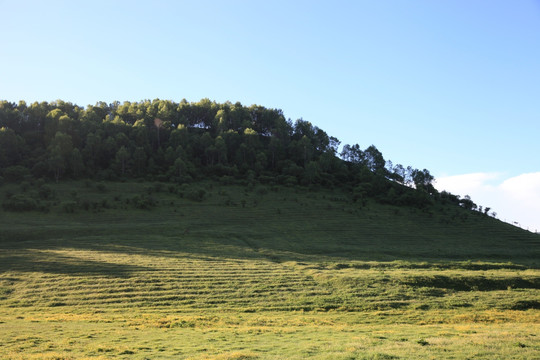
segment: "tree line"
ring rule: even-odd
[[[154,99],[137,102],[99,102],[84,108],[66,101],[24,103],[0,102],[0,173],[4,181],[19,181],[26,178],[59,180],[66,179],[95,178],[101,180],[117,180],[135,178],[182,183],[208,178],[227,180],[239,179],[288,185],[325,186],[342,186],[350,189],[355,200],[362,201],[371,197],[379,201],[402,205],[424,206],[436,200],[449,201],[471,209],[476,206],[468,197],[463,199],[448,193],[438,193],[432,184],[434,179],[427,169],[421,170],[387,161],[374,145],[361,149],[359,145],[344,145],[339,152],[340,141],[304,119],[293,121],[286,119],[282,111],[257,105],[245,106],[240,103],[218,103],[205,99],[195,102]]]

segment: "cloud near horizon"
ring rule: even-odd
[[[491,211],[496,212],[498,219],[514,224],[518,224],[523,228],[532,231],[540,231],[540,172],[527,173],[505,179],[503,173],[475,173],[440,177],[436,179],[435,186],[439,191],[445,190],[454,194],[462,196],[469,195],[476,204],[485,207],[491,207]]]

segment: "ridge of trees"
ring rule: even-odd
[[[220,104],[205,98],[197,102],[161,100],[156,99],[137,102],[99,102],[86,108],[64,101],[32,103],[0,101],[0,175],[6,181],[48,178],[57,181],[64,179],[94,178],[102,180],[137,178],[184,183],[206,178],[235,179],[292,185],[344,186],[351,190],[354,200],[364,202],[368,197],[391,204],[423,207],[435,201],[451,202],[471,210],[477,207],[468,196],[464,198],[445,192],[439,193],[433,186],[434,178],[427,169],[420,170],[387,161],[373,144],[362,151],[358,144],[344,146],[338,154],[340,141],[302,118],[293,122],[285,117],[282,111],[257,105],[245,106],[238,102]]]

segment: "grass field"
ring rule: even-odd
[[[55,195],[43,201],[48,212],[0,212],[0,358],[17,359],[307,359],[540,359],[540,237],[485,216],[455,208],[438,207],[424,210],[384,206],[369,202],[364,206],[352,202],[339,190],[316,190],[282,187],[225,185],[214,183],[185,186],[148,183],[71,183],[49,184]],[[3,186],[0,193],[19,192],[18,186]]]

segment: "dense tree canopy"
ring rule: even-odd
[[[0,101],[0,174],[6,180],[17,178],[47,178],[57,181],[64,179],[86,177],[111,180],[130,178],[143,178],[163,181],[188,182],[204,178],[246,179],[290,185],[346,186],[353,190],[356,199],[374,198],[378,201],[422,206],[441,197],[432,185],[433,178],[427,169],[418,170],[385,160],[382,154],[373,144],[362,151],[359,145],[344,145],[338,155],[339,140],[302,118],[293,122],[285,117],[281,110],[255,105],[248,106],[228,102],[221,104],[206,99],[196,102],[160,100],[155,101],[99,103],[84,108],[65,101],[33,103],[29,105],[22,101],[17,104],[5,101]],[[472,207],[466,200],[461,206]]]

